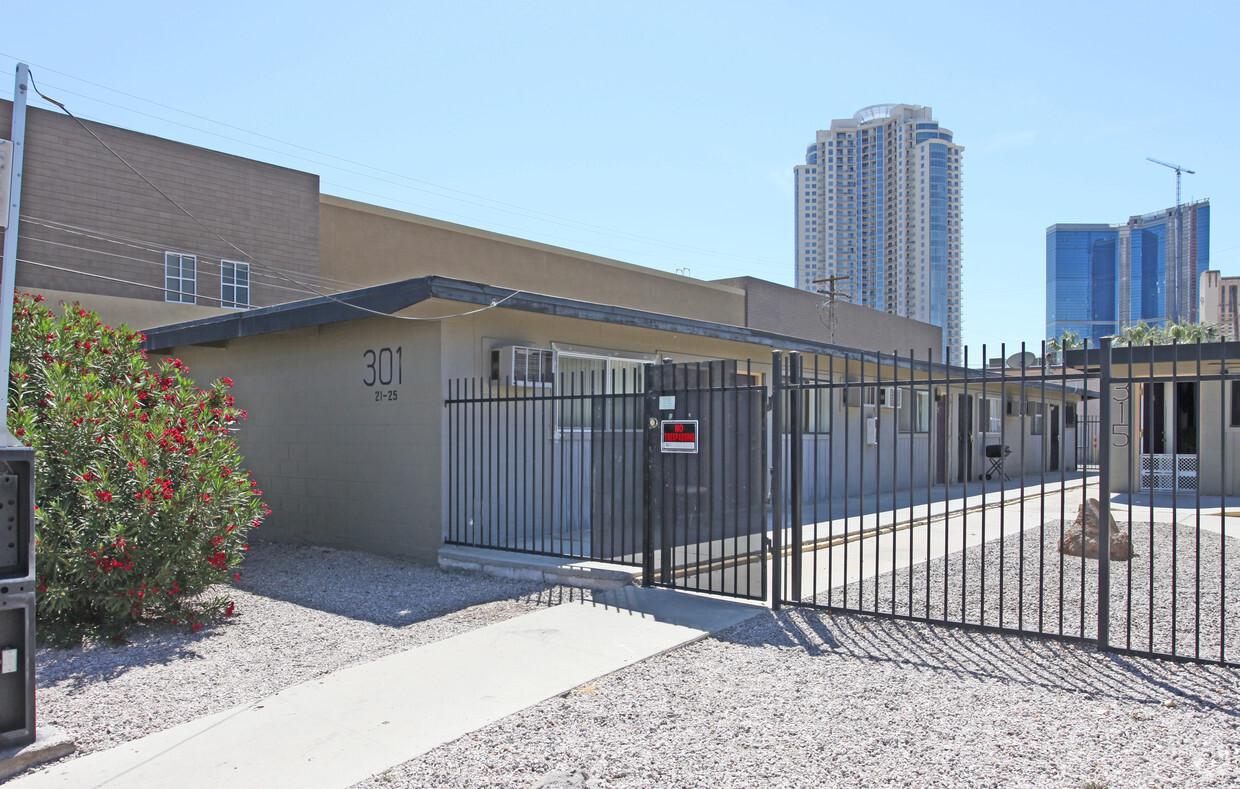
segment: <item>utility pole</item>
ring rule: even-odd
[[[25,137],[28,66],[19,62],[16,71],[11,136],[0,178],[8,179],[9,190],[5,208],[4,242],[0,278],[0,413],[5,421],[0,424],[0,498],[5,502],[8,532],[0,544],[0,610],[17,614],[18,628],[6,626],[0,641],[0,708],[6,711],[0,724],[0,752],[36,742],[35,715],[35,587],[34,472],[35,452],[7,430],[10,355],[11,351],[16,258],[19,232],[22,166]],[[9,713],[23,710],[15,720]]]
[[[842,296],[847,299],[849,295],[836,288],[836,283],[850,278],[850,275],[832,275],[825,278],[813,280],[812,284],[828,284],[828,289],[817,291],[828,297],[823,306],[827,306],[828,318],[829,340],[831,344],[836,344],[836,314],[835,307],[837,298]]]
[[[1180,315],[1181,259],[1182,237],[1181,192],[1181,173],[1195,174],[1195,172],[1182,166],[1173,164],[1147,156],[1147,160],[1174,170],[1176,175],[1176,189],[1175,220],[1176,224],[1175,239],[1172,322],[1179,323]]]
[[[0,275],[0,414],[4,415],[3,430],[0,434],[0,443],[6,446],[22,446],[21,442],[7,432],[10,354],[11,349],[16,259],[19,233],[22,168],[25,140],[26,111],[29,71],[27,64],[17,63],[12,113],[10,154],[6,174],[10,179],[2,261]]]

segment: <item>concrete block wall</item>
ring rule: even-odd
[[[147,185],[71,118],[32,107],[28,109],[18,258],[44,265],[18,264],[17,287],[29,291],[54,290],[165,302],[164,251],[197,255],[198,306],[220,306],[220,259],[251,263],[251,304],[258,307],[312,296],[267,272],[194,221]],[[307,277],[318,276],[318,176],[114,127],[86,121],[93,131],[169,196],[213,230],[263,264]],[[0,137],[11,137],[11,102],[0,100]]]
[[[250,413],[237,434],[247,469],[252,470],[273,513],[255,535],[259,538],[361,550],[433,563],[442,543],[441,506],[443,386],[439,376],[439,326],[435,323],[411,323],[381,318],[366,319],[228,341],[228,348],[182,347],[171,351],[190,366],[190,375],[201,385],[223,375],[233,379],[236,402]],[[370,351],[381,352],[384,347],[392,352],[383,385],[371,368]]]
[[[821,308],[825,296],[750,277],[722,280],[717,283],[743,289],[746,294],[746,310],[745,325],[750,328],[812,339],[840,346],[890,353],[896,351],[905,356],[912,350],[918,360],[925,360],[929,351],[935,362],[942,361],[943,329],[931,324],[865,307],[840,300],[836,302],[836,335],[831,339],[827,311]]]

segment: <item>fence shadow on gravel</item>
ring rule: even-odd
[[[548,606],[555,597],[552,586],[541,582],[507,580],[475,573],[455,572],[360,552],[313,546],[253,543],[236,588],[244,592],[382,626],[398,628],[484,604],[504,600],[520,600]]]
[[[724,631],[717,638],[748,646],[763,645],[798,649],[817,657],[901,664],[914,670],[990,679],[1102,699],[1146,703],[1161,703],[1170,700],[1240,719],[1240,668],[1212,665],[1194,665],[1131,657],[1033,636],[1019,636],[872,616],[829,613],[807,609],[791,609],[765,615],[742,631]]]

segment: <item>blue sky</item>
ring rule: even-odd
[[[1045,228],[1056,222],[1117,222],[1174,204],[1174,172],[1145,161],[1149,155],[1197,170],[1184,178],[1184,199],[1212,199],[1212,268],[1240,276],[1240,112],[1236,50],[1237,3],[1200,2],[1172,11],[1166,3],[682,3],[484,2],[325,3],[308,0],[296,3],[20,3],[8,8],[0,69],[10,76],[18,59],[29,63],[39,87],[83,117],[317,173],[325,192],[707,279],[748,274],[791,285],[793,260],[792,172],[817,130],[872,103],[926,104],[965,147],[963,170],[964,337],[973,357],[1040,341],[1044,331]],[[0,95],[11,96],[12,78],[0,77]]]

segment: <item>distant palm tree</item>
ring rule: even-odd
[[[1198,323],[1186,324],[1169,323],[1160,327],[1149,326],[1142,320],[1136,324],[1124,327],[1113,339],[1113,346],[1118,347],[1154,345],[1181,344],[1200,342],[1216,342],[1223,339],[1221,328],[1211,324]]]
[[[1053,363],[1058,364],[1060,360],[1063,351],[1076,350],[1086,348],[1086,343],[1078,333],[1067,330],[1065,330],[1060,337],[1049,340],[1046,344],[1047,355],[1053,359]]]

